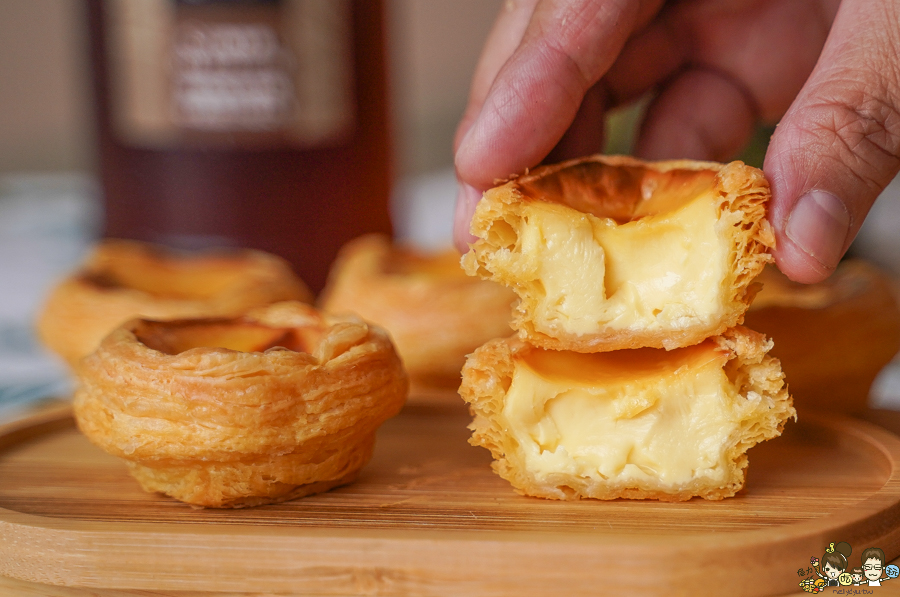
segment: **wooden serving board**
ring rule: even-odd
[[[751,449],[748,485],[737,497],[717,502],[592,501],[560,502],[520,496],[491,471],[488,452],[467,445],[469,416],[462,405],[411,405],[381,429],[374,458],[354,485],[287,503],[240,510],[197,510],[165,497],[144,493],[126,472],[124,465],[91,445],[76,431],[68,409],[58,409],[0,429],[0,576],[22,588],[31,583],[110,590],[91,594],[203,595],[223,593],[314,595],[515,595],[680,594],[777,595],[798,592],[798,570],[808,567],[810,556],[821,557],[829,542],[847,541],[857,550],[880,546],[891,561],[900,553],[900,438],[863,420],[804,416],[780,438]]]

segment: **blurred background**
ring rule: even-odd
[[[0,172],[57,171],[92,172],[96,166],[93,109],[89,67],[87,21],[82,3],[70,0],[14,0],[0,4]],[[388,0],[385,4],[396,172],[399,177],[433,171],[452,164],[451,139],[467,99],[469,81],[486,36],[503,0]]]
[[[0,405],[14,403],[59,384],[47,369],[59,372],[33,340],[30,326],[35,312],[52,281],[75,266],[102,227],[95,94],[92,86],[86,9],[84,3],[72,0],[13,0],[0,2]],[[467,100],[470,78],[494,18],[505,0],[385,0],[384,19],[392,172],[391,199],[395,236],[429,248],[449,244],[455,189],[452,165],[452,137]],[[900,276],[900,184],[895,181],[851,252],[871,259]],[[614,119],[610,149],[626,152],[634,111],[620,114]],[[746,160],[760,166],[769,129],[761,129],[744,156]],[[34,390],[36,378],[51,384]]]
[[[39,346],[32,332],[34,318],[52,284],[79,264],[91,242],[102,233],[103,219],[96,96],[92,78],[87,3],[73,0],[14,0],[0,3],[0,411],[48,392],[67,391],[66,373],[62,364]],[[427,247],[449,244],[455,188],[452,166],[452,135],[466,102],[470,78],[484,41],[503,0],[385,0],[383,13],[392,175],[395,235]]]

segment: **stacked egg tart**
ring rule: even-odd
[[[698,496],[716,500],[734,495],[744,485],[748,448],[776,436],[795,413],[778,360],[768,355],[773,343],[763,335],[740,325],[758,287],[754,280],[770,260],[775,238],[765,217],[770,191],[762,172],[738,162],[728,164],[688,161],[643,162],[629,157],[593,156],[535,169],[486,192],[477,207],[470,230],[477,238],[461,262],[468,273],[508,285],[519,296],[512,323],[517,335],[485,343],[466,361],[460,393],[474,413],[472,443],[491,450],[494,470],[523,494],[549,498],[651,498],[675,502]]]

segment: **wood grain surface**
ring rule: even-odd
[[[0,577],[0,589],[58,585],[47,595],[67,595],[62,587],[107,590],[95,595],[195,595],[223,593],[313,595],[513,595],[679,594],[776,595],[797,592],[798,569],[808,566],[810,555],[821,556],[830,541],[846,541],[855,547],[881,546],[891,560],[900,554],[900,438],[874,425],[849,419],[805,417],[788,427],[783,437],[752,449],[747,487],[737,497],[719,502],[696,500],[675,504],[631,500],[558,502],[520,496],[490,471],[488,452],[467,445],[469,416],[462,406],[410,406],[381,429],[375,455],[355,484],[324,494],[276,505],[239,510],[198,510],[162,496],[144,493],[126,472],[123,464],[92,446],[77,432],[65,408],[0,428]]]

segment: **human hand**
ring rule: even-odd
[[[727,160],[747,142],[757,121],[779,122],[763,164],[773,192],[769,216],[777,237],[776,262],[783,272],[796,281],[815,282],[828,277],[855,236],[875,198],[900,169],[900,3],[893,0],[592,0],[508,0],[493,28],[475,72],[469,103],[455,137],[455,164],[461,185],[454,234],[460,249],[469,241],[468,224],[480,194],[496,180],[535,165],[550,154],[552,161],[600,151],[603,139],[602,122],[605,111],[656,91],[637,138],[636,154],[649,159],[680,158]]]

